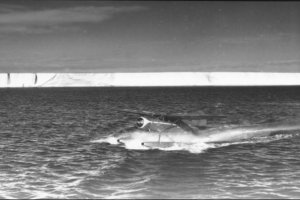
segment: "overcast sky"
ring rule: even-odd
[[[38,0],[34,1],[26,0],[22,1],[2,0],[0,4],[0,72],[142,72],[181,71],[249,71],[300,72],[300,2],[293,1],[289,2],[268,1],[264,2],[236,1],[229,2],[173,1],[131,1],[52,1]]]

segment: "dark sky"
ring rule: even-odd
[[[26,0],[22,1],[2,0],[0,4],[0,72],[132,72],[191,71],[249,71],[300,72],[300,2],[268,1],[264,2],[238,1],[227,2],[215,1],[123,1],[53,1],[38,0],[34,1]]]

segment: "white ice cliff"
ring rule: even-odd
[[[115,86],[259,86],[282,85],[300,85],[300,73],[272,73],[250,72],[164,72],[162,73],[0,73],[0,87],[92,87]]]

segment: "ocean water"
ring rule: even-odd
[[[0,198],[203,198],[300,198],[300,87],[181,87],[176,88],[64,88],[0,89],[0,138]],[[146,138],[155,136],[146,134],[133,129],[137,116],[118,111],[125,108],[174,113],[202,110],[208,114],[225,114],[227,118],[209,122],[212,127],[227,127],[227,131],[217,130],[216,138],[230,137],[226,143],[206,143],[205,137],[197,138],[182,133],[178,138],[187,141],[192,141],[193,145],[175,146],[171,148],[150,150],[141,148],[138,144]],[[129,134],[132,139],[126,146],[116,145],[116,138]],[[263,132],[273,132],[269,135],[259,135]],[[247,128],[231,128],[240,126]]]

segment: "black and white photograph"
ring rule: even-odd
[[[0,199],[300,199],[300,1],[199,1],[59,0],[0,0]]]

